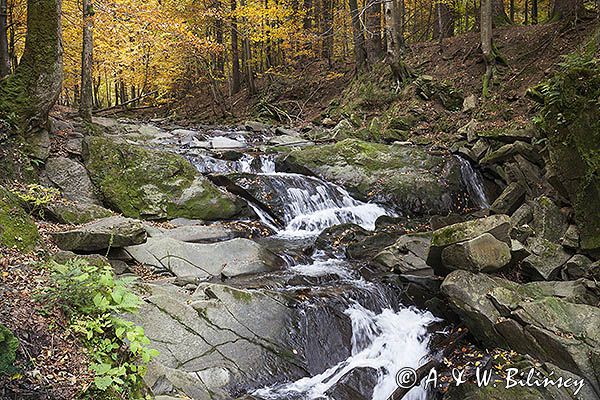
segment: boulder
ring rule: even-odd
[[[528,126],[516,127],[513,126],[493,129],[488,131],[478,132],[478,136],[481,138],[491,139],[507,143],[513,143],[517,141],[521,141],[529,143],[536,137],[537,133],[536,127],[532,125],[526,125]]]
[[[559,242],[563,247],[574,250],[580,248],[580,236],[578,227],[575,225],[569,225],[569,226],[563,235],[560,239]]]
[[[187,225],[181,226],[171,229],[159,229],[161,235],[183,242],[198,243],[208,243],[228,240],[243,235],[243,232],[239,232],[218,223],[209,225]]]
[[[39,235],[36,224],[26,211],[22,208],[18,199],[10,192],[0,185],[0,247],[13,248],[27,252],[33,250],[39,240]]]
[[[580,254],[576,254],[567,261],[564,266],[561,272],[561,276],[563,280],[574,280],[582,278],[597,280],[600,276],[599,271],[594,271],[592,267],[593,263],[590,259],[585,256]]]
[[[545,105],[541,113],[543,122],[542,127],[545,135],[548,139],[548,159],[547,166],[551,182],[560,193],[569,200],[574,209],[577,224],[581,231],[581,246],[584,251],[600,251],[600,179],[598,159],[598,149],[600,145],[600,109],[597,104],[600,85],[600,68],[595,64],[585,69],[585,76],[582,80],[581,62],[561,68],[547,84],[553,89],[544,91],[532,90]],[[556,93],[560,93],[560,102],[553,97]],[[592,40],[590,44],[597,48],[596,42]]]
[[[241,142],[237,140],[232,139],[222,136],[218,136],[210,139],[211,146],[213,150],[236,149],[242,149],[247,147],[246,143]]]
[[[409,234],[400,237],[393,245],[387,247],[376,255],[375,254],[374,261],[388,269],[393,270],[397,272],[411,274],[428,274],[432,270],[425,262],[427,256],[431,238],[429,234]]]
[[[507,144],[489,153],[481,159],[480,164],[484,166],[495,164],[500,164],[518,154],[535,163],[542,163],[542,159],[539,152],[533,145],[520,141],[516,141],[515,143]]]
[[[588,281],[531,283],[523,285],[500,278],[458,270],[447,276],[442,285],[441,290],[474,336],[489,346],[498,346],[532,356],[542,361],[546,361],[586,379],[588,384],[597,392],[600,388],[598,371],[600,367],[600,332],[597,328],[600,324],[600,308],[588,304],[597,301],[598,297],[588,292],[596,285]]]
[[[250,131],[257,132],[262,132],[266,131],[270,129],[270,125],[261,122],[255,121],[246,121],[244,124],[245,129]]]
[[[80,226],[68,231],[52,233],[52,236],[55,242],[60,249],[70,251],[74,251],[89,252],[140,244],[145,242],[147,236],[143,224],[139,221],[119,216],[113,216]]]
[[[464,98],[462,110],[464,112],[468,112],[474,110],[477,106],[477,98],[478,97],[473,94],[470,95]]]
[[[534,280],[554,280],[558,278],[562,267],[571,256],[559,245],[542,238],[532,237],[527,242],[527,249],[532,253],[523,260],[522,264],[527,275]]]
[[[552,242],[558,243],[569,226],[566,216],[561,211],[559,207],[549,198],[545,196],[541,196],[533,201],[533,219],[531,225],[535,232],[536,236],[546,239]]]
[[[506,214],[511,215],[519,208],[525,199],[526,190],[520,183],[514,182],[509,184],[491,206],[491,211],[497,214]]]
[[[240,199],[219,189],[204,177],[199,175],[195,168],[182,156],[163,151],[152,150],[102,137],[87,137],[86,141],[87,145],[86,164],[92,180],[102,192],[106,203],[112,208],[129,217],[157,219],[183,217],[207,220],[230,219],[240,214],[246,205]]]
[[[452,270],[461,269],[474,272],[494,272],[508,265],[511,260],[511,248],[504,242],[500,241],[488,233],[484,234],[468,241],[457,243],[444,248],[441,255],[443,267]]]
[[[269,144],[280,146],[302,147],[309,146],[313,146],[314,142],[309,141],[298,136],[283,135],[279,135],[269,139]]]
[[[511,221],[509,216],[500,214],[492,216],[451,225],[444,227],[433,232],[431,245],[427,259],[427,264],[435,268],[442,265],[442,252],[445,247],[462,242],[474,239],[486,233],[488,233],[498,240],[505,243],[510,247],[511,241],[509,234],[511,229]]]
[[[282,168],[289,171],[313,174],[342,185],[357,197],[365,200],[386,201],[395,205],[398,210],[406,214],[445,214],[459,208],[455,199],[464,192],[459,163],[454,157],[430,154],[424,148],[417,146],[376,144],[353,139],[347,139],[335,144],[310,147],[293,151],[282,160]]]
[[[252,240],[239,238],[227,241],[211,244],[188,243],[164,236],[149,237],[145,244],[127,247],[126,250],[135,261],[158,270],[167,271],[178,277],[197,277],[201,279],[224,276],[229,278],[235,276],[260,273],[280,269],[284,264],[282,259]]]
[[[64,157],[49,158],[46,162],[45,169],[46,177],[63,192],[66,198],[74,202],[101,205],[97,195],[97,191],[93,185],[84,166],[78,162]]]
[[[78,225],[88,223],[100,219],[113,216],[113,212],[99,205],[87,203],[73,202],[63,199],[50,203],[43,208],[46,216],[55,221],[62,224]]]

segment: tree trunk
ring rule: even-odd
[[[63,55],[61,25],[61,0],[27,0],[27,32],[24,52],[19,65],[12,76],[0,82],[0,118],[6,118],[10,115],[12,120],[21,132],[39,127],[46,123],[49,111],[55,103],[60,95],[63,78]]]
[[[510,0],[510,19],[511,23],[514,23],[515,21],[515,0]]]
[[[537,24],[538,22],[538,0],[532,0],[531,19],[532,24]]]
[[[555,0],[553,9],[552,14],[552,20],[567,19],[576,19],[584,10],[584,0]]]
[[[240,83],[241,79],[240,74],[239,53],[238,42],[238,30],[237,20],[234,15],[231,19],[231,41],[232,63],[232,86],[231,90],[232,94],[236,94],[240,89]],[[237,7],[237,0],[231,0],[231,9],[233,15]]]
[[[216,13],[214,24],[215,36],[216,44],[217,42],[220,46],[221,49],[224,42],[223,21],[220,15],[221,1],[214,1],[215,14]],[[224,74],[224,56],[223,51],[219,50],[216,55],[215,66],[219,77],[222,77]]]
[[[481,0],[481,13],[480,20],[481,42],[483,57],[486,67],[486,71],[483,80],[483,96],[486,97],[489,92],[489,86],[491,85],[493,77],[495,56],[494,56],[492,39],[493,33],[493,0]]]
[[[332,66],[332,61],[334,41],[333,14],[333,0],[322,0],[322,11],[323,19],[321,37],[322,35],[322,48],[321,54],[323,58],[327,60],[330,67]]]
[[[357,0],[349,0],[349,5],[351,17],[352,25],[354,48],[355,59],[356,67],[355,66],[357,72],[364,70],[366,65],[367,57],[364,35],[362,25],[360,19],[360,12],[359,12]]]
[[[83,12],[83,39],[82,54],[81,77],[81,95],[79,113],[83,120],[90,122],[92,118],[93,98],[93,26],[94,24],[93,19],[94,11],[93,0],[82,0]]]
[[[401,16],[399,10],[399,0],[389,0],[384,3],[385,28],[386,46],[386,62],[390,67],[399,87],[401,83],[405,82],[412,76],[402,57],[403,49],[403,41],[401,37]]]
[[[436,19],[434,27],[434,38],[440,40],[444,38],[452,37],[454,34],[454,24],[453,13],[449,5],[441,1],[436,4]]]
[[[505,10],[504,4],[504,0],[492,0],[493,4],[493,26],[500,26],[510,24],[510,20]]]
[[[0,0],[0,78],[3,78],[11,73],[11,69],[9,51],[8,43],[7,26],[7,0]]]
[[[366,9],[366,32],[367,38],[366,42],[368,59],[372,65],[381,59],[383,55],[383,45],[381,35],[381,4],[379,0],[366,0],[373,3]]]

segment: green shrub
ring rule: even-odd
[[[91,393],[86,393],[94,398],[101,394],[95,392],[104,392],[113,393],[121,398],[133,399],[142,397],[143,387],[143,379],[148,362],[159,353],[147,347],[150,342],[144,333],[143,328],[124,319],[119,315],[138,312],[141,302],[140,298],[127,288],[136,278],[114,279],[112,268],[108,265],[95,266],[80,258],[76,258],[61,264],[50,262],[48,266],[52,271],[52,286],[45,291],[41,297],[50,304],[59,305],[69,318],[73,331],[79,334],[89,351],[91,362],[90,368],[95,374],[94,385]]]
[[[15,370],[13,364],[16,358],[16,351],[18,347],[18,340],[10,330],[4,326],[5,325],[0,324],[0,375],[11,373]]]
[[[26,205],[32,215],[37,214],[40,218],[44,218],[44,208],[57,200],[60,196],[60,192],[58,189],[46,187],[38,184],[30,184],[25,186],[10,190],[20,201]]]

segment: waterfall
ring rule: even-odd
[[[391,309],[383,309],[379,315],[356,303],[346,309],[345,313],[350,319],[352,327],[352,355],[347,359],[312,377],[306,377],[291,383],[282,384],[256,390],[252,395],[264,400],[301,399],[309,400],[331,398],[326,394],[345,376],[356,369],[369,368],[377,371],[377,382],[372,395],[372,400],[387,400],[397,387],[396,375],[403,367],[417,369],[428,354],[429,335],[426,327],[437,320],[430,312],[423,312],[413,308],[405,308],[395,312]],[[406,395],[405,400],[425,400],[428,393],[421,387],[415,387]]]
[[[455,156],[460,164],[461,174],[461,178],[468,191],[470,197],[477,206],[481,209],[486,209],[490,207],[490,205],[485,192],[482,179],[479,173],[475,171],[469,161],[459,156]]]

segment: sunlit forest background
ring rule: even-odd
[[[337,70],[354,62],[354,57],[351,1],[333,0],[233,0],[229,1],[193,0],[98,0],[93,2],[94,36],[93,83],[95,108],[104,108],[142,97],[148,97],[159,103],[200,88],[218,100],[243,90],[256,91],[256,79],[280,75],[310,61],[323,61],[334,77]],[[478,29],[479,0],[401,0],[403,38],[406,44],[434,40]],[[78,104],[81,69],[82,3],[78,0],[64,0],[63,5],[63,28],[65,75],[61,103],[67,105]],[[380,59],[384,48],[382,0],[366,0],[356,4],[369,58]],[[501,7],[507,23],[532,24],[547,22],[552,18],[552,0],[506,0]],[[16,67],[24,46],[26,29],[26,2],[22,0],[7,0],[7,18],[9,49],[12,68]]]

